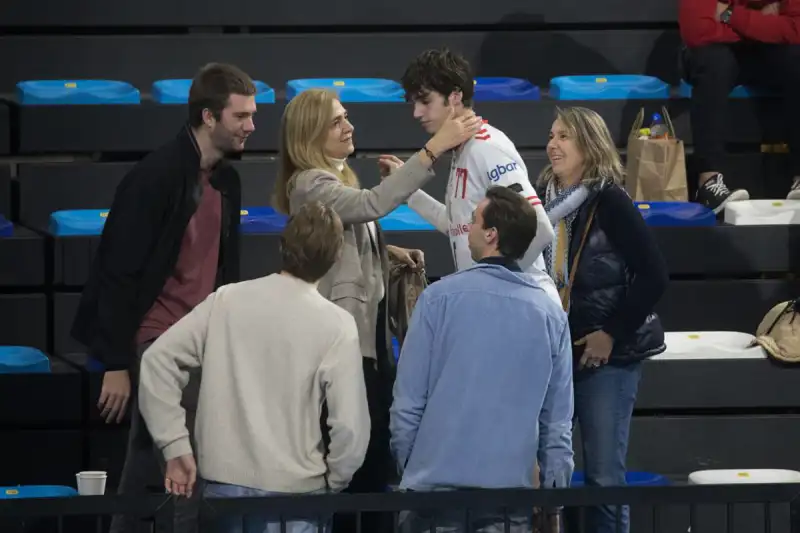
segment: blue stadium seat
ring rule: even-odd
[[[670,95],[670,88],[667,83],[655,77],[638,75],[581,75],[577,76],[564,76],[552,78],[550,82],[549,97],[558,100],[579,100],[640,99],[668,99]]]
[[[650,226],[677,227],[712,226],[716,225],[716,215],[708,208],[700,204],[687,202],[635,202],[646,223]]]
[[[90,209],[84,210],[69,210],[57,211],[51,214],[49,228],[50,233],[55,236],[95,236],[101,234],[108,214],[108,210]]]
[[[664,486],[670,484],[668,479],[661,475],[647,472],[626,472],[626,483],[630,486]],[[580,471],[575,471],[572,477],[571,487],[580,487],[585,485],[585,478],[584,473]]]
[[[19,486],[0,487],[0,500],[17,499],[42,498],[57,498],[78,496],[77,490],[69,486],[49,485],[23,485]]]
[[[19,346],[0,346],[0,374],[50,373],[50,361],[48,357],[39,350],[31,347]]]
[[[240,227],[240,233],[281,233],[285,227],[288,217],[276,211],[270,207],[249,207],[241,210]]]
[[[298,79],[287,81],[286,99],[290,100],[305,90],[316,88],[333,90],[337,93],[341,102],[404,102],[404,90],[398,82],[386,79],[368,78],[318,78],[314,79]]]
[[[9,237],[13,235],[13,224],[9,221],[2,215],[0,215],[0,237]]]
[[[393,336],[392,339],[392,343],[393,353],[395,361],[399,361],[400,353],[401,350],[400,345],[398,339]]]
[[[754,98],[774,95],[770,91],[757,88],[749,87],[742,85],[738,85],[733,89],[729,95],[730,98]],[[690,98],[692,95],[692,85],[682,79],[678,91],[679,96],[683,98]]]
[[[540,100],[541,96],[539,87],[524,79],[504,77],[477,77],[475,80],[474,91],[475,89],[474,97],[475,101],[508,101],[531,100]]]
[[[22,105],[61,105],[140,104],[140,91],[127,82],[108,80],[30,80],[17,83],[17,95],[18,103]]]
[[[151,89],[152,97],[157,103],[164,104],[186,104],[188,101],[189,90],[192,83],[192,79],[167,79],[154,82]],[[256,88],[256,98],[255,100],[257,104],[275,104],[275,90],[262,81],[254,81]]]
[[[406,231],[435,230],[436,228],[425,220],[418,214],[406,205],[401,205],[379,221],[382,229],[386,231]]]

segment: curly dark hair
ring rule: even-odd
[[[462,101],[465,106],[471,107],[474,94],[474,76],[471,68],[467,60],[445,48],[437,50],[433,49],[425,51],[418,55],[407,68],[401,79],[407,101],[412,101],[423,97],[431,90],[447,96],[459,89],[462,93]]]

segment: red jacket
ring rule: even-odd
[[[716,17],[717,0],[680,0],[679,23],[682,39],[690,48],[715,43],[727,43],[748,40],[771,43],[800,44],[800,0],[781,0],[780,15],[766,15],[746,6],[751,3],[747,0],[731,0],[733,8],[729,26],[719,22]]]

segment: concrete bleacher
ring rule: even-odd
[[[234,0],[223,9],[203,2],[186,11],[176,4],[152,0],[114,5],[96,0],[72,1],[41,8],[32,3],[13,2],[4,12],[4,26],[21,30],[0,37],[0,54],[14,65],[0,72],[0,133],[0,213],[15,223],[14,236],[0,239],[0,344],[32,345],[49,353],[54,374],[0,379],[0,439],[13,445],[0,461],[0,484],[73,482],[73,472],[85,468],[109,470],[109,488],[114,488],[124,452],[126,426],[108,426],[99,420],[96,406],[101,374],[85,357],[85,348],[68,336],[81,290],[86,280],[99,237],[55,237],[48,232],[49,213],[62,209],[109,208],[116,186],[138,157],[173,137],[185,119],[185,106],[153,104],[146,93],[156,79],[189,77],[206,61],[231,61],[278,90],[277,103],[260,105],[255,130],[237,167],[242,178],[243,207],[267,206],[277,171],[278,127],[284,104],[282,90],[288,79],[322,76],[399,78],[409,60],[422,49],[446,45],[467,55],[479,75],[521,77],[545,88],[554,75],[636,73],[655,76],[676,87],[679,83],[676,2],[659,0],[562,1],[553,3],[410,0],[398,5],[357,0],[346,5],[324,2],[278,4]],[[705,467],[800,468],[793,444],[800,438],[797,410],[800,404],[791,369],[779,368],[764,360],[739,361],[647,361],[631,432],[629,467],[679,477]],[[657,310],[669,330],[734,330],[752,333],[773,304],[800,295],[800,232],[797,227],[719,227],[704,228],[653,228],[670,268],[671,282]],[[693,164],[688,100],[674,96],[668,100],[557,102],[544,95],[540,101],[481,102],[477,111],[506,132],[523,152],[532,180],[546,163],[544,150],[556,106],[585,105],[604,116],[619,147],[624,148],[631,124],[640,107],[656,112],[665,103]],[[784,197],[790,186],[785,154],[761,153],[760,144],[781,142],[778,101],[770,98],[731,99],[728,141],[736,146],[722,168],[731,187],[747,187],[753,197]],[[405,103],[347,104],[354,125],[357,154],[351,161],[365,188],[378,184],[376,154],[386,152],[405,154],[417,149],[427,138]],[[21,79],[99,78],[129,81],[144,93],[141,105],[75,106],[17,106],[10,95]],[[433,232],[389,232],[388,242],[425,250],[429,276],[440,277],[454,270],[446,236]],[[277,270],[278,236],[250,233],[242,237],[241,277],[249,279]],[[430,194],[443,198],[449,159],[437,163],[438,178],[425,187]],[[24,412],[5,409],[14,399],[36,397]],[[97,31],[71,34],[92,26],[127,29],[119,36]],[[47,162],[40,156],[59,153],[74,161]],[[387,33],[363,32],[366,27],[388,24]]]

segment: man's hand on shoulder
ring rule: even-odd
[[[381,178],[384,179],[400,168],[405,163],[394,155],[386,154],[379,155],[378,164]]]
[[[104,372],[102,387],[97,406],[107,423],[121,423],[123,419],[127,409],[131,394],[131,385],[129,372],[126,370]]]

